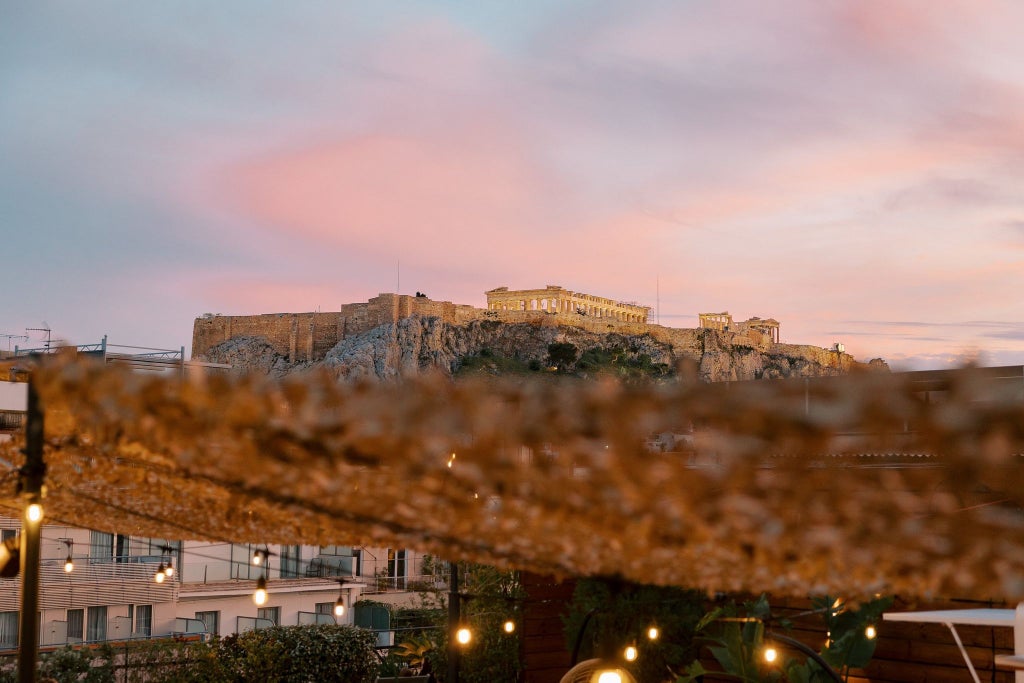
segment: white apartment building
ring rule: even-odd
[[[202,639],[272,626],[324,623],[356,624],[358,618],[353,607],[361,598],[398,605],[413,602],[418,588],[435,585],[430,559],[406,549],[262,545],[173,541],[126,536],[46,523],[42,528],[40,611],[40,647],[45,650],[72,644],[179,636]],[[0,579],[0,652],[17,648],[20,578]],[[20,520],[0,516],[0,539],[18,534]],[[256,605],[253,598],[259,577],[266,577],[267,597],[265,604]],[[159,582],[155,579],[159,568],[173,567],[173,573]],[[393,644],[393,634],[383,631],[379,637],[380,644]],[[339,598],[346,609],[340,617],[334,614]],[[252,564],[254,554],[261,558],[260,566]],[[65,570],[69,556],[73,565],[70,572]]]

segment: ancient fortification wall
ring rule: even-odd
[[[348,337],[360,334],[382,325],[415,315],[439,318],[450,323],[465,323],[482,317],[483,311],[472,306],[433,301],[426,297],[384,293],[364,303],[345,304],[336,312],[283,313],[233,316],[209,315],[195,320],[192,344],[192,358],[202,357],[210,348],[230,339],[247,336],[263,338],[280,354],[294,361],[319,360],[340,341]]]
[[[622,311],[608,310],[606,300],[600,300],[606,310],[586,312],[585,308],[573,306],[564,312],[558,304],[549,310],[539,303],[533,310],[499,310],[497,300],[490,303],[497,308],[486,310],[471,306],[431,300],[426,297],[383,293],[364,303],[343,304],[337,312],[283,313],[234,316],[208,315],[195,320],[192,344],[192,358],[202,358],[213,347],[233,338],[256,337],[266,340],[278,354],[293,362],[322,360],[330,349],[343,340],[411,316],[432,317],[451,324],[464,325],[477,320],[487,320],[548,326],[566,325],[599,334],[649,335],[657,341],[670,344],[678,351],[699,355],[703,337],[694,329],[667,328],[645,322],[648,308],[627,304],[617,304],[636,308],[623,310],[637,315],[621,315]],[[720,334],[734,344],[767,352],[777,344],[777,326],[773,334],[743,325],[739,330],[721,330]],[[589,296],[550,287],[539,292],[550,299],[572,301]],[[503,288],[486,293],[502,299],[511,293]]]

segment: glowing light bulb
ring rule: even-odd
[[[653,626],[648,629],[647,633],[647,637],[651,640],[657,640],[660,635],[660,630],[655,626]]]
[[[157,571],[154,575],[154,581],[159,584],[164,582],[166,575],[162,569]]]
[[[37,503],[32,503],[27,508],[26,513],[28,521],[35,523],[40,521],[43,516],[43,509],[41,505]]]
[[[165,566],[164,571],[165,576],[169,578],[173,576],[174,574],[174,569],[172,565],[169,564]]]
[[[626,661],[631,662],[635,661],[638,657],[638,651],[636,647],[632,645],[625,647],[624,653],[624,657]]]
[[[456,633],[456,638],[458,643],[465,645],[469,644],[472,638],[472,634],[470,629],[464,627],[459,629]]]
[[[345,606],[342,599],[340,598],[336,601],[333,612],[336,617],[340,617],[344,615],[345,611]]]
[[[257,606],[261,606],[267,602],[268,594],[266,586],[266,581],[265,577],[260,577],[257,582],[257,586],[253,595],[253,601]]]
[[[777,660],[778,654],[776,649],[772,647],[768,647],[764,650],[763,654],[765,661],[769,663],[773,663]]]
[[[605,671],[605,672],[600,673],[596,683],[622,683],[622,677],[617,671]]]
[[[454,462],[456,457],[456,453],[451,453],[451,454],[447,462],[447,466],[448,468],[452,468]]]
[[[877,631],[873,625],[868,625],[865,630],[865,635],[867,639],[874,639],[877,635]]]
[[[515,631],[515,622],[511,620],[506,620],[504,623],[503,628],[505,632],[510,634]]]
[[[70,573],[73,571],[74,567],[73,561],[71,556],[69,555],[66,560],[64,565],[64,569],[65,573]]]
[[[262,554],[260,550],[256,550],[253,555],[251,560],[252,564],[257,566],[261,564],[262,558]]]

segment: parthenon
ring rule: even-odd
[[[500,287],[486,292],[488,311],[542,311],[550,313],[572,313],[627,322],[647,323],[650,307],[630,302],[621,302],[598,296],[567,290],[557,285],[547,285],[545,289],[511,290],[506,287]]]

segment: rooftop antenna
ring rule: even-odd
[[[43,321],[43,327],[39,328],[26,328],[26,331],[36,331],[45,332],[46,335],[44,347],[45,350],[49,350],[51,343],[51,329],[45,321]]]
[[[0,338],[6,338],[8,345],[8,351],[11,351],[11,344],[12,340],[26,341],[30,338],[26,335],[0,334]]]

